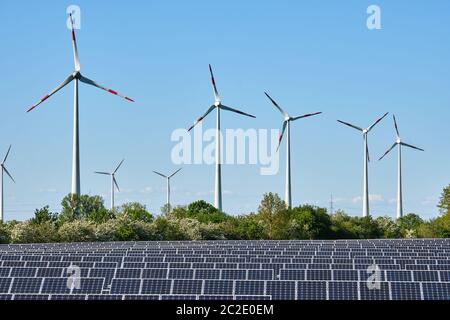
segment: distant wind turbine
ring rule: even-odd
[[[368,162],[370,161],[368,145],[368,134],[382,119],[388,115],[388,112],[381,117],[375,121],[372,125],[365,129],[359,127],[349,123],[339,120],[336,121],[362,132],[363,136],[364,144],[364,169],[363,190],[363,217],[367,217],[369,214],[369,201],[368,178]]]
[[[5,166],[5,163],[7,159],[11,149],[11,145],[10,145],[7,152],[5,157],[4,158],[2,163],[0,164],[1,168],[1,172],[0,177],[1,175],[0,188],[0,221],[3,222],[4,220],[4,196],[3,192],[4,182],[4,177],[3,175],[5,172],[14,183],[16,182],[8,171]]]
[[[94,173],[98,174],[107,175],[111,176],[111,210],[114,210],[114,202],[115,196],[114,198],[115,192],[115,187],[118,189],[116,190],[120,192],[120,191],[119,187],[115,178],[115,175],[118,170],[124,161],[124,158],[118,165],[114,171],[110,173],[106,172],[99,172],[97,171]]]
[[[310,114],[307,114],[295,117],[292,117],[286,112],[265,92],[265,94],[273,104],[280,112],[284,117],[282,129],[279,139],[278,147],[277,148],[277,152],[281,142],[285,131],[287,128],[286,147],[286,169],[285,192],[285,202],[287,207],[290,208],[292,207],[291,190],[291,168],[290,163],[291,165],[290,156],[290,125],[291,121],[294,121],[300,119],[320,114],[323,112],[318,112]]]
[[[170,199],[170,179],[182,169],[183,168],[180,168],[174,172],[170,175],[165,175],[156,171],[152,171],[156,174],[166,179],[167,181],[167,203],[169,214],[171,210]]]
[[[209,69],[215,98],[215,102],[187,131],[190,131],[199,123],[211,112],[215,109],[217,109],[216,128],[216,154],[215,152],[216,158],[215,183],[215,198],[214,205],[218,210],[222,211],[222,199],[221,176],[220,136],[220,110],[225,110],[237,113],[246,116],[250,117],[255,118],[255,116],[224,105],[222,104],[216,85],[211,65],[209,65]]]
[[[398,166],[398,171],[397,200],[397,219],[403,217],[403,213],[402,192],[402,186],[401,151],[401,147],[403,146],[411,148],[422,151],[425,151],[422,149],[406,143],[402,142],[400,136],[396,120],[395,115],[393,115],[394,126],[396,133],[396,140],[394,144],[379,158],[379,160],[383,159],[391,150],[398,146],[398,160],[397,158]]]
[[[71,193],[80,196],[80,172],[79,149],[79,123],[78,100],[78,81],[91,85],[106,91],[112,94],[117,95],[131,102],[135,102],[131,98],[121,95],[117,91],[107,88],[80,74],[80,66],[74,29],[72,17],[71,13],[70,17],[72,29],[72,38],[74,62],[75,71],[68,76],[59,86],[50,93],[45,96],[38,102],[29,108],[26,112],[29,112],[72,81],[74,81],[74,115],[73,132],[72,177],[72,182]]]

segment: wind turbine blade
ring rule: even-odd
[[[282,139],[283,136],[287,125],[287,121],[284,121],[283,124],[282,131],[279,137],[279,140],[277,148],[277,152],[278,152]]]
[[[379,159],[380,160],[384,158],[397,144],[398,143],[394,143]]]
[[[383,116],[376,120],[367,130],[368,133],[375,125],[376,125],[385,117],[389,114],[388,113],[387,111]]]
[[[415,149],[421,151],[425,151],[425,150],[414,146],[403,142],[401,142],[401,145]]]
[[[154,171],[153,170],[154,173],[161,176],[165,178],[169,178],[167,176],[161,173]]]
[[[252,115],[230,107],[222,105],[220,105],[220,107],[221,109],[233,112],[246,116],[254,118],[256,118],[256,117]]]
[[[94,81],[83,76],[80,76],[79,80],[85,83],[96,87],[123,98],[124,99],[131,102],[134,102],[134,100],[128,97],[118,93],[117,91],[107,88],[99,84]]]
[[[4,165],[3,164],[2,168],[13,182],[15,183],[15,181]]]
[[[72,41],[73,47],[74,63],[75,69],[76,71],[80,71],[80,66],[78,54],[76,39],[75,34],[73,21],[71,12],[70,15],[69,13],[71,23]]]
[[[177,170],[168,177],[169,178],[173,177],[176,173],[177,173],[183,168],[180,168]]]
[[[220,102],[220,98],[216,85],[212,69],[211,65],[209,63],[209,69],[211,77],[211,79],[213,87],[215,97],[215,101],[218,102]]]
[[[10,145],[6,154],[2,163],[3,165],[5,163],[9,154],[11,149],[11,145]]]
[[[394,125],[397,135],[397,138],[400,138],[400,136],[396,120],[395,115],[393,115]]]
[[[288,114],[270,97],[268,93],[264,92],[265,94],[277,109],[285,116]]]
[[[361,131],[363,131],[363,129],[359,127],[343,121],[339,120],[336,120],[339,122],[343,124],[358,130]]]
[[[111,175],[111,173],[105,172],[100,172],[96,171],[93,173],[107,175]]]
[[[114,171],[113,170],[113,174],[117,172],[117,171],[120,167],[124,161],[124,158],[118,165]]]
[[[45,96],[38,102],[28,109],[27,112],[29,112],[32,110],[47,99],[58,91],[69,83],[74,79],[74,76],[72,74],[66,78],[59,86],[50,93]]]
[[[200,122],[212,111],[217,107],[213,105],[201,116],[201,117],[197,119],[197,121],[187,130],[190,131]]]
[[[118,191],[120,192],[120,190],[116,180],[114,176],[113,179],[113,181]]]
[[[297,120],[299,119],[308,117],[320,114],[323,112],[316,112],[316,113],[301,115],[303,116],[298,116],[291,119],[292,120]]]

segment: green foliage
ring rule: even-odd
[[[341,210],[332,215],[327,214],[326,209],[309,205],[304,205],[287,210],[284,202],[277,194],[265,193],[257,212],[239,216],[228,216],[203,200],[194,202],[186,206],[178,206],[169,211],[168,206],[162,207],[162,214],[154,219],[144,205],[134,202],[125,204],[113,211],[107,210],[104,206],[103,199],[98,196],[83,195],[78,198],[72,195],[66,196],[62,201],[62,210],[60,214],[51,212],[48,206],[35,210],[34,217],[25,222],[11,221],[7,223],[0,223],[0,243],[20,243],[110,241],[140,241],[217,240],[232,239],[230,240],[295,239],[365,239],[388,238],[437,238],[450,237],[449,186],[444,189],[439,204],[441,215],[437,218],[425,221],[415,214],[411,213],[395,221],[388,217],[350,217]]]
[[[331,220],[325,209],[309,205],[305,205],[286,210],[280,217],[281,224],[279,224],[276,230],[276,238],[281,239],[328,239],[331,235]]]
[[[141,204],[136,202],[131,202],[133,203],[127,203],[122,205],[119,210],[119,215],[124,215],[128,217],[132,220],[135,221],[150,222],[153,220],[153,216],[147,211],[145,206]]]
[[[185,217],[195,219],[202,223],[217,223],[225,221],[228,217],[226,214],[220,211],[210,204],[203,200],[199,200],[188,205]],[[180,209],[180,212],[175,214],[181,213]]]
[[[91,222],[87,220],[74,220],[74,221],[66,223],[59,228],[58,233],[60,240],[64,242],[87,242],[96,240],[95,231],[95,225]]]
[[[0,223],[0,244],[6,244],[11,242],[11,229],[9,225],[5,223],[1,222]]]
[[[450,213],[450,184],[444,188],[439,201],[438,206],[439,209],[441,214],[444,215],[449,215]]]
[[[54,223],[56,222],[58,218],[58,214],[50,212],[49,207],[50,206],[44,206],[44,207],[40,209],[36,209],[34,213],[34,217],[29,221],[34,224],[50,223]]]
[[[99,196],[80,195],[79,197],[74,194],[69,194],[65,197],[64,197],[61,203],[62,207],[62,211],[57,222],[61,225],[67,222],[73,221],[77,219],[89,219],[92,221],[101,221],[103,219],[99,217],[104,217],[108,215],[104,210],[108,210],[104,207],[104,200]]]
[[[397,220],[397,225],[399,226],[401,235],[402,236],[406,238],[415,238],[419,236],[419,230],[420,226],[425,222],[416,214],[411,213],[402,217]]]
[[[286,205],[284,201],[280,198],[278,194],[274,194],[270,192],[263,195],[263,198],[260,204],[258,211],[258,218],[262,221],[267,233],[268,239],[273,239],[276,232],[276,221],[281,218],[286,209]]]
[[[12,228],[11,235],[11,243],[46,243],[55,242],[59,240],[56,228],[54,224],[49,222],[45,222],[40,224],[31,223],[30,221],[15,224]]]

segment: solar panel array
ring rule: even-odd
[[[92,300],[137,299],[160,300],[371,300],[450,300],[450,239],[417,239],[413,240],[361,240],[311,241],[222,241],[78,243],[60,244],[0,245],[0,300],[60,300],[71,299]]]

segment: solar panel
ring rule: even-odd
[[[238,295],[264,295],[264,281],[236,281],[235,286],[235,294]]]
[[[297,281],[297,300],[327,300],[327,282],[311,281]]]
[[[421,300],[421,294],[420,285],[419,283],[409,282],[392,282],[391,285],[391,289],[392,299],[395,300]]]
[[[237,280],[246,279],[246,270],[236,270],[230,269],[232,270],[224,269],[222,270],[221,271],[221,279],[226,280],[236,279]]]
[[[358,283],[356,282],[337,282],[333,281],[328,283],[329,297],[330,300],[358,300]]]
[[[193,279],[193,276],[194,270],[190,269],[169,269],[169,273],[168,277],[172,279]]]
[[[144,279],[142,283],[142,289],[141,294],[170,294],[171,290],[172,280],[164,279]]]
[[[266,288],[266,294],[271,296],[272,300],[293,300],[296,298],[295,285],[295,281],[267,281]]]
[[[450,283],[446,282],[447,283],[439,283],[427,282],[422,284],[423,292],[423,298],[426,300],[450,300]]]
[[[43,278],[13,278],[13,281],[11,289],[11,293],[27,293],[25,294],[34,293],[39,293]]]
[[[172,292],[172,294],[201,294],[202,288],[202,280],[184,280],[176,279],[178,280],[174,280]]]
[[[360,293],[360,299],[363,300],[390,300],[389,282],[371,282],[369,287],[368,282],[361,282],[359,283]]]
[[[331,270],[306,270],[306,280],[323,280],[321,281],[327,280],[331,280]]]
[[[110,293],[113,294],[138,294],[140,290],[141,279],[117,279],[117,278],[112,281]]]
[[[203,294],[210,295],[232,295],[233,293],[233,281],[221,280],[206,280],[205,282]]]

